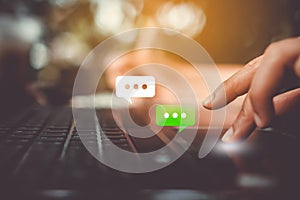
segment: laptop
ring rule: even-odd
[[[238,199],[275,199],[287,194],[283,191],[298,187],[298,184],[292,182],[299,180],[299,162],[295,156],[299,151],[300,137],[286,133],[272,130],[257,130],[250,139],[238,145],[227,145],[219,141],[208,155],[200,160],[198,152],[207,130],[199,128],[195,139],[189,149],[173,163],[161,169],[146,173],[128,173],[117,170],[100,163],[87,149],[80,138],[72,114],[72,109],[68,106],[63,107],[32,105],[8,118],[2,118],[0,125],[0,188],[1,198],[6,199],[111,199]],[[129,152],[142,153],[148,152],[166,145],[158,136],[146,138],[137,138],[120,129],[113,117],[112,110],[108,108],[100,108],[96,112],[102,128],[100,137],[93,137],[93,133],[84,139],[84,143],[101,143],[105,151],[109,151],[111,147],[105,145],[108,139],[115,146]],[[168,129],[164,133],[169,137],[177,133],[177,130]]]

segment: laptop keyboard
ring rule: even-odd
[[[236,171],[231,160],[219,152],[201,160],[197,159],[193,152],[185,154],[176,161],[176,163],[158,171],[144,174],[131,174],[123,173],[105,166],[98,161],[87,151],[80,138],[74,125],[71,108],[67,107],[46,107],[34,106],[11,119],[0,122],[0,193],[5,190],[9,195],[14,194],[11,190],[20,192],[18,195],[35,193],[42,194],[49,192],[49,194],[60,194],[50,191],[75,191],[79,189],[84,192],[95,191],[100,193],[118,188],[126,191],[139,188],[192,188],[199,189],[208,188],[235,189]],[[108,140],[124,150],[135,152],[149,152],[155,143],[159,147],[164,144],[156,138],[149,138],[149,140],[143,142],[133,137],[129,137],[127,133],[118,128],[113,119],[110,110],[102,109],[97,114],[101,123],[102,133],[96,133],[92,130],[85,130],[85,142],[98,145],[99,144],[108,151],[111,144]],[[198,137],[204,136],[200,131]],[[296,150],[292,149],[293,152],[299,152]],[[269,141],[270,138],[265,138]]]
[[[95,133],[95,130],[82,130],[86,132],[79,135],[74,125],[71,108],[67,107],[46,107],[34,106],[21,114],[9,120],[0,122],[0,191],[6,188],[26,193],[31,191],[36,192],[40,192],[59,189],[64,190],[97,191],[101,188],[101,191],[111,190],[115,188],[126,190],[141,188],[199,188],[208,187],[217,183],[223,187],[232,187],[232,178],[233,174],[230,160],[208,158],[204,160],[198,160],[196,154],[188,153],[183,155],[173,164],[163,169],[154,172],[142,174],[134,174],[124,173],[110,168],[101,163],[89,153],[84,144],[93,145],[106,151],[109,151],[112,143],[122,149],[133,152],[147,152],[160,147],[165,143],[157,137],[151,137],[144,141],[135,137],[129,137],[128,133],[123,131],[117,126],[109,109],[102,109],[97,112],[97,117],[100,122],[102,131]],[[169,130],[165,134],[170,137],[177,132]],[[221,162],[229,167],[224,176],[224,165],[217,164]],[[218,180],[221,175],[224,179],[223,183]],[[214,176],[207,172],[210,170],[214,171]],[[83,145],[81,139],[86,140]]]
[[[10,120],[0,122],[0,170],[8,176],[16,177],[20,181],[26,180],[27,183],[46,184],[57,183],[60,177],[73,176],[68,179],[65,178],[61,180],[72,180],[72,184],[77,182],[73,179],[77,179],[81,181],[80,177],[87,179],[88,174],[79,174],[83,172],[92,172],[99,168],[99,162],[88,153],[80,139],[73,122],[71,108],[67,107],[61,108],[43,107],[35,106],[16,117]],[[107,139],[119,147],[129,151],[134,151],[134,148],[128,136],[114,124],[113,120],[109,120],[98,138],[93,131],[86,130],[91,136],[85,136],[85,141],[89,143],[99,143],[107,148],[110,144]],[[109,110],[102,110],[99,115],[109,115]],[[86,170],[89,165],[94,169]],[[84,166],[85,170],[81,170]],[[104,133],[106,136],[104,140]],[[72,170],[66,170],[72,168]]]

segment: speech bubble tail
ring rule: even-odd
[[[128,100],[129,104],[133,104],[132,99],[130,97]]]
[[[187,126],[180,126],[178,133],[181,133],[186,127]]]

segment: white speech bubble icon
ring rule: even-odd
[[[150,98],[155,96],[155,78],[152,76],[118,76],[116,79],[116,96],[122,98],[123,98],[131,104],[132,104],[132,102],[131,98]]]

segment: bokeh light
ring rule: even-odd
[[[33,68],[37,70],[39,70],[43,68],[48,64],[49,60],[49,54],[47,46],[45,44],[38,42],[33,44],[31,49],[30,50],[30,63]]]
[[[176,4],[172,2],[167,2],[161,6],[156,15],[157,20],[160,26],[162,27],[174,29],[192,37],[197,35],[202,31],[205,26],[206,22],[206,16],[203,10],[198,6],[190,2],[185,2],[177,4]]]

